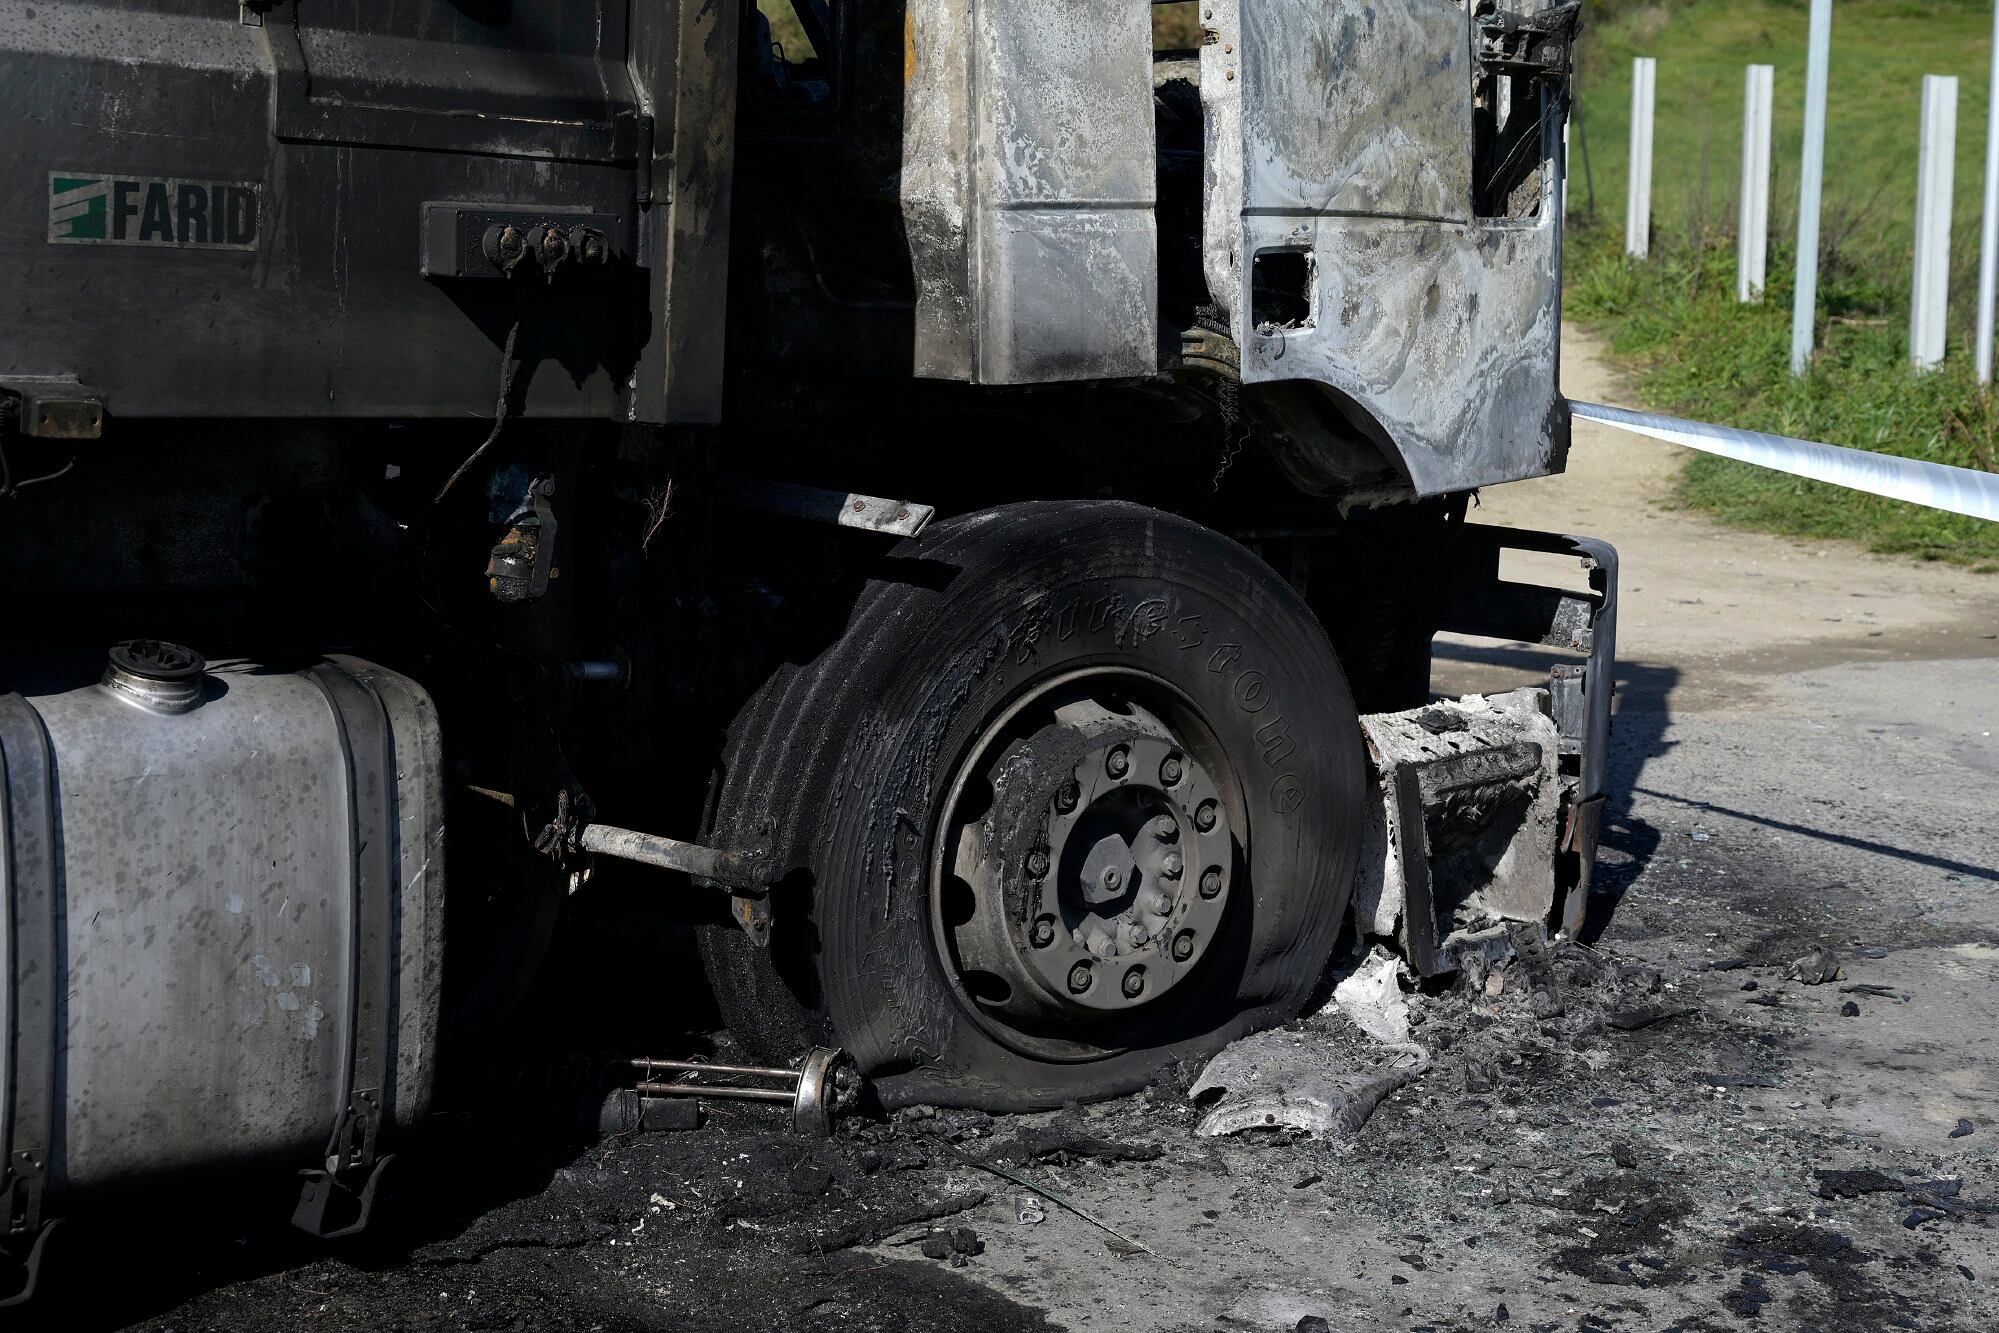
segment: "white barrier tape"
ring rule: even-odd
[[[1981,519],[1999,521],[1999,475],[1964,468],[1571,400],[1572,415],[1660,440],[1798,476]]]

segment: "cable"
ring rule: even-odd
[[[470,468],[482,457],[498,438],[506,420],[513,382],[517,369],[515,358],[516,343],[521,321],[517,316],[509,330],[502,353],[497,401],[493,423],[488,436],[447,479],[432,501],[433,505],[440,503]]]

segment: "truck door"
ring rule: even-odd
[[[1303,379],[1325,384],[1358,421],[1401,459],[1415,491],[1426,496],[1558,470],[1567,440],[1566,410],[1559,393],[1560,106],[1565,91],[1500,75],[1478,57],[1493,0],[1480,0],[1477,16],[1460,0],[1216,0],[1205,5],[1201,81],[1209,128],[1204,257],[1211,292],[1228,311],[1246,384]]]

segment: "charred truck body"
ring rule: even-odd
[[[1036,1107],[1118,1092],[1308,1004],[1344,927],[1394,939],[1426,973],[1504,920],[1576,924],[1597,832],[1608,719],[1615,557],[1599,543],[1467,524],[1476,488],[1561,470],[1570,428],[1558,381],[1562,139],[1578,7],[1499,0],[1201,0],[1199,49],[1155,52],[1149,5],[1008,0],[436,0],[390,7],[342,0],[0,0],[6,322],[1,327],[0,923],[11,968],[0,998],[7,1252],[25,1266],[48,1220],[118,1189],[228,1168],[312,1166],[298,1220],[334,1232],[363,1218],[380,1162],[487,1052],[551,942],[590,954],[604,894],[693,922],[721,1014],[748,1050],[781,1061],[814,1044],[847,1049],[878,1101]],[[1444,630],[1548,644],[1568,654],[1543,689],[1472,707],[1428,707],[1431,639]],[[1574,555],[1590,577],[1572,590],[1502,580],[1504,550]]]

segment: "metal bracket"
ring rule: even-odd
[[[4,1187],[6,1203],[5,1234],[12,1239],[35,1233],[40,1229],[42,1200],[46,1182],[44,1153],[37,1149],[14,1150],[9,1159],[9,1174]]]
[[[18,1277],[0,1289],[7,1292],[0,1296],[0,1310],[24,1306],[35,1298],[48,1240],[61,1227],[62,1219],[58,1218],[50,1221],[36,1231],[24,1254],[16,1258],[16,1248],[10,1243],[0,1243],[0,1272],[9,1264],[18,1271]]]
[[[358,1188],[339,1176],[319,1171],[304,1171],[300,1197],[291,1222],[301,1230],[321,1239],[334,1239],[359,1233],[368,1226],[383,1177],[396,1159],[392,1153],[375,1161]]]
[[[619,217],[576,208],[427,202],[422,207],[420,273],[427,278],[503,279],[524,264],[552,279],[562,268],[597,269],[608,265],[623,223]]]
[[[1439,629],[1491,638],[1531,642],[1587,656],[1585,661],[1553,664],[1549,683],[1550,705],[1560,734],[1561,752],[1574,775],[1562,847],[1580,858],[1576,881],[1566,891],[1559,912],[1564,930],[1580,928],[1596,848],[1606,787],[1614,685],[1619,562],[1615,548],[1597,539],[1473,524],[1461,526],[1455,535],[1464,553],[1453,597],[1440,619]],[[1500,554],[1507,549],[1566,555],[1581,561],[1591,585],[1587,593],[1503,581],[1499,575]]]
[[[370,1167],[374,1162],[381,1121],[380,1094],[374,1089],[356,1090],[333,1136],[327,1156],[327,1171],[336,1175]]]
[[[13,377],[0,380],[0,393],[18,398],[18,430],[23,435],[54,440],[88,440],[101,438],[104,414],[104,394],[99,390],[64,377]]]

